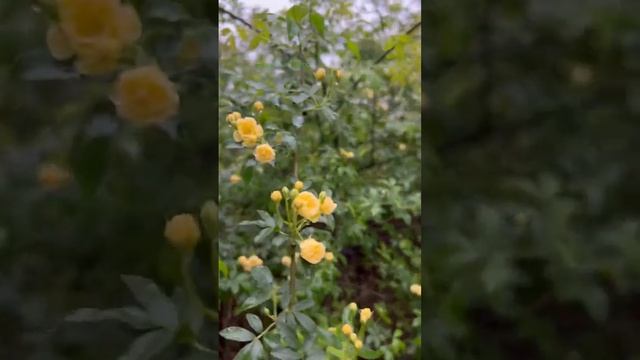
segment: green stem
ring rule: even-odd
[[[256,339],[260,339],[263,336],[272,328],[277,324],[274,322],[273,322],[262,332],[256,337]]]
[[[214,311],[205,306],[205,305],[199,296],[195,287],[195,285],[189,273],[189,266],[192,256],[192,252],[185,252],[181,258],[181,269],[183,281],[183,285],[187,293],[188,297],[198,305],[207,317],[208,316],[212,321],[217,322],[218,320],[218,314]]]

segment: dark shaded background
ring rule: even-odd
[[[45,45],[45,35],[49,20],[42,10],[28,1],[4,0],[0,3],[0,205],[0,359],[115,359],[125,351],[137,333],[118,322],[62,323],[62,317],[80,307],[104,308],[135,305],[135,301],[120,279],[120,274],[135,274],[151,278],[170,294],[179,279],[178,255],[163,239],[164,222],[176,213],[189,212],[197,214],[204,200],[214,199],[217,192],[217,137],[215,125],[217,104],[216,41],[217,4],[200,0],[182,1],[179,6],[169,1],[144,0],[132,1],[143,21],[144,35],[141,44],[161,65],[181,91],[181,111],[179,116],[160,127],[137,129],[117,118],[108,96],[114,76],[79,78],[70,64],[53,62]],[[71,169],[73,181],[57,190],[47,190],[37,182],[38,167],[45,162],[52,162]],[[207,302],[212,304],[215,294],[210,281],[207,243],[197,249],[198,257],[193,269]],[[195,32],[210,33],[209,38],[198,37],[199,53],[188,62],[175,62],[182,43]],[[175,346],[164,355],[173,359],[186,352]]]
[[[427,29],[423,48],[426,102],[424,129],[426,135],[425,178],[425,293],[423,330],[429,359],[639,359],[640,351],[637,334],[640,330],[640,188],[636,182],[640,173],[640,4],[636,1],[546,1],[435,1],[425,3]]]

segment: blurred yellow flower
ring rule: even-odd
[[[239,120],[241,118],[241,114],[238,112],[231,112],[233,113],[229,113],[226,117],[226,121],[230,124],[235,126],[238,119]],[[239,141],[241,140],[237,140],[235,141]]]
[[[281,201],[282,199],[282,194],[280,191],[276,190],[272,192],[270,196],[272,201],[276,202],[277,203]]]
[[[310,237],[300,242],[300,249],[301,257],[305,260],[312,264],[316,264],[320,262],[324,258],[325,252],[325,248],[324,244]]]
[[[363,344],[361,340],[356,340],[354,343],[355,348],[358,350],[360,350],[363,346]]]
[[[360,310],[360,319],[361,323],[365,323],[371,318],[373,313],[370,308],[364,308]]]
[[[350,336],[349,335],[351,341],[354,342],[357,340],[358,340],[358,338],[357,334],[353,333],[351,333]]]
[[[407,149],[407,145],[403,143],[399,143],[398,145],[398,149],[401,151],[405,151]]]
[[[410,292],[418,296],[421,296],[421,285],[417,284],[412,284],[410,287]]]
[[[344,149],[341,148],[339,151],[341,156],[347,159],[350,159],[354,157],[354,153],[352,151],[348,151]]]
[[[255,157],[256,160],[261,163],[267,163],[271,162],[275,160],[275,151],[270,145],[265,143],[257,146],[254,153]]]
[[[80,72],[88,75],[109,73],[115,69],[123,49],[134,42],[141,36],[142,26],[135,8],[128,4],[121,4],[119,0],[57,0],[57,7],[60,27],[69,43],[69,46],[78,57],[77,67]]]
[[[70,58],[74,55],[74,51],[71,46],[67,37],[64,33],[59,25],[51,25],[48,29],[46,36],[47,45],[52,56],[57,60],[65,60]]]
[[[345,77],[345,72],[339,69],[338,68],[335,72],[336,79],[339,81]]]
[[[66,169],[58,165],[51,163],[45,163],[40,166],[38,170],[38,180],[40,184],[43,188],[53,190],[58,189],[68,183],[72,176]]]
[[[320,210],[323,215],[328,215],[332,213],[336,209],[337,205],[332,199],[331,197],[327,196],[325,196],[320,206]]]
[[[303,186],[304,188],[304,183],[301,181],[296,181],[294,184],[294,188],[298,190],[302,190]]]
[[[303,217],[314,223],[318,221],[321,215],[320,204],[319,200],[312,192],[304,191],[297,195],[293,201],[293,205],[296,209],[299,214]]]
[[[326,70],[322,67],[320,67],[314,72],[314,76],[316,80],[321,81],[325,78],[326,74]]]
[[[242,141],[244,146],[248,147],[252,147],[256,145],[258,140],[263,136],[263,129],[261,125],[257,123],[255,119],[251,117],[248,117],[237,119],[236,124],[237,131],[234,134],[234,140],[238,142]]]
[[[263,261],[258,256],[254,255],[253,255],[248,258],[245,256],[240,256],[238,259],[238,263],[242,266],[244,271],[246,272],[250,272],[254,267],[261,266],[263,265]]]
[[[349,324],[344,324],[343,326],[342,324],[341,330],[346,336],[350,336],[353,332],[353,329],[351,325]]]
[[[253,104],[253,108],[255,112],[259,112],[263,111],[264,107],[263,103],[261,101],[257,101]]]
[[[331,252],[326,252],[325,256],[325,260],[326,260],[330,262],[332,262],[334,259],[334,254]]]
[[[354,302],[352,302],[348,304],[348,308],[352,311],[357,311],[358,309],[357,304]]]
[[[281,262],[283,266],[289,267],[291,264],[292,260],[290,256],[284,256],[281,258]]]
[[[118,114],[123,118],[137,125],[147,125],[164,121],[177,113],[180,101],[179,96],[173,84],[168,78],[165,73],[156,66],[150,65],[127,70],[121,73],[118,77],[115,84],[115,91],[112,99],[117,109]]]
[[[182,249],[192,249],[200,239],[201,233],[195,217],[190,214],[179,214],[170,219],[166,224],[164,234],[171,244],[176,247]]]
[[[235,174],[234,174],[230,176],[229,180],[232,184],[236,184],[242,181],[242,179],[239,175]]]

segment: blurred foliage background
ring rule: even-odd
[[[636,1],[546,1],[435,1],[425,4],[427,28],[424,47],[425,135],[424,181],[425,215],[425,273],[424,332],[428,359],[640,359],[640,345],[636,339],[640,328],[640,193],[638,185],[640,144],[640,4]]]
[[[214,199],[217,192],[217,131],[216,127],[217,85],[217,4],[206,1],[135,0],[128,2],[134,5],[142,21],[143,35],[131,52],[155,60],[178,87],[181,105],[179,115],[157,126],[139,128],[118,118],[110,98],[115,73],[101,76],[84,76],[77,73],[71,61],[57,62],[50,56],[45,40],[45,34],[53,16],[46,4],[19,0],[3,0],[0,4],[0,202],[5,205],[0,209],[0,358],[8,359],[114,359],[124,352],[138,333],[117,322],[80,324],[62,322],[63,317],[74,309],[82,307],[112,308],[134,304],[134,300],[120,278],[120,274],[136,274],[151,278],[170,294],[179,280],[178,256],[163,238],[164,222],[177,212],[197,213],[205,199]],[[214,305],[215,290],[212,286],[208,257],[209,251],[206,241],[198,250],[193,272],[207,302]],[[176,345],[159,358],[176,359],[188,354]],[[120,60],[120,70],[130,67],[139,61],[135,56]]]
[[[325,329],[340,325],[342,309],[351,301],[375,311],[366,345],[384,353],[384,359],[420,358],[420,298],[410,293],[410,284],[420,282],[420,170],[421,138],[420,107],[420,6],[416,1],[293,1],[314,13],[314,21],[302,9],[298,26],[285,9],[279,14],[246,6],[240,1],[221,1],[220,28],[220,106],[219,111],[221,240],[220,327],[248,326],[244,318],[245,304],[251,302],[255,308],[258,290],[248,273],[243,272],[236,259],[256,253],[279,281],[286,279],[287,271],[280,258],[288,253],[282,237],[258,232],[255,227],[238,225],[242,222],[259,218],[256,210],[274,211],[270,191],[292,185],[298,179],[313,190],[329,189],[338,206],[334,214],[335,224],[305,229],[304,235],[320,239],[336,256],[335,264],[300,265],[302,292],[317,303],[309,312],[317,324]],[[257,118],[265,130],[265,138],[276,150],[275,166],[256,164],[251,151],[234,142],[231,127],[224,118],[233,111]],[[230,360],[240,347],[237,343],[221,339],[221,358]],[[312,75],[319,66],[327,70],[322,89]],[[258,100],[264,103],[264,112],[254,115],[250,106]],[[336,69],[345,73],[339,80],[335,75]],[[251,312],[261,315],[261,306]],[[294,163],[297,156],[297,179]]]

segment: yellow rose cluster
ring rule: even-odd
[[[359,350],[363,347],[363,343],[361,339],[359,339],[352,325],[348,323],[344,323],[340,328],[341,332],[350,339],[356,349]],[[364,308],[359,311],[360,318],[360,322],[361,326],[365,326],[366,323],[371,319],[373,315],[373,311],[369,308]],[[347,305],[348,311],[354,312],[358,311],[358,305],[354,302],[352,302]],[[331,326],[328,330],[332,333],[336,334],[336,328]],[[361,329],[361,332],[364,333],[364,330]]]
[[[267,143],[257,144],[262,140],[264,133],[262,126],[252,117],[242,117],[241,113],[237,112],[231,112],[226,117],[226,121],[234,128],[233,137],[234,141],[241,143],[244,146],[248,148],[254,148],[255,146],[254,155],[257,162],[264,163],[271,163],[275,160],[276,154],[275,150]],[[254,111],[261,112],[264,108],[263,102],[258,101],[253,104]]]
[[[57,9],[59,22],[50,26],[46,38],[49,49],[53,57],[58,60],[66,60],[76,56],[76,65],[80,73],[90,75],[97,75],[110,73],[116,69],[123,50],[128,46],[132,44],[141,36],[142,26],[135,8],[129,4],[122,4],[120,0],[57,0]]]
[[[250,272],[253,268],[264,265],[263,264],[263,260],[256,255],[251,255],[251,256],[247,258],[246,256],[241,256],[238,258],[238,262],[242,267],[245,272]]]

